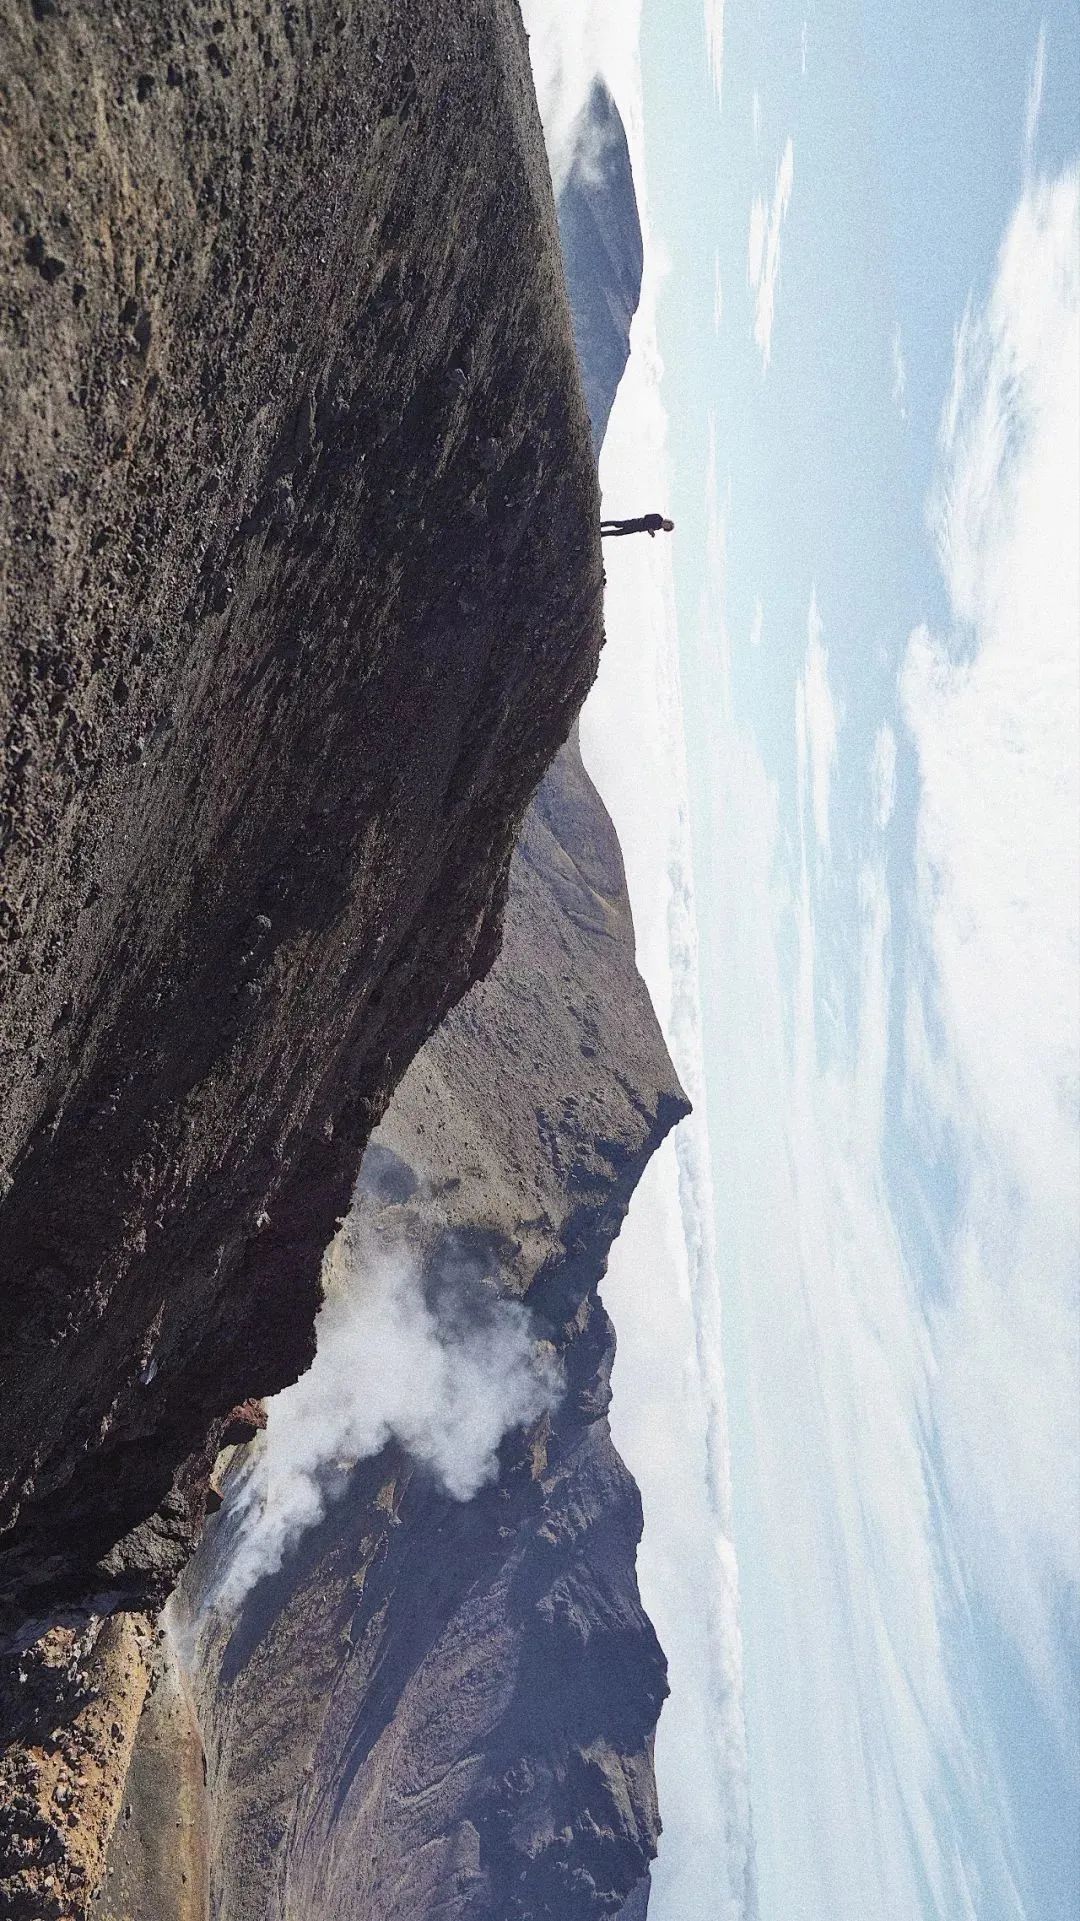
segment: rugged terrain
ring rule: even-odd
[[[6,404],[2,694],[5,1184],[0,1227],[13,1311],[2,1372],[0,1915],[133,1921],[436,1921],[643,1921],[658,1830],[651,1743],[666,1676],[633,1574],[641,1507],[606,1426],[613,1334],[596,1289],[637,1178],[684,1105],[637,970],[619,846],[571,739],[544,778],[507,871],[522,809],[591,678],[599,635],[596,493],[520,23],[510,3],[126,12],[0,2],[0,170],[10,206],[0,364]],[[565,1380],[554,1411],[503,1441],[496,1481],[457,1503],[395,1447],[342,1471],[325,1517],[235,1610],[211,1604],[235,1534],[241,1451],[164,1635],[155,1613],[218,1502],[224,1463],[263,1418],[250,1396],[283,1387],[309,1359],[322,1253],[347,1207],[362,1147],[408,1061],[429,1034],[377,1131],[327,1273],[404,1249],[427,1290],[464,1260],[480,1288],[524,1299]],[[626,355],[642,259],[625,139],[609,96],[597,90],[559,213],[588,413],[598,446]]]
[[[634,1186],[649,1156],[685,1107],[635,969],[618,844],[574,752],[566,750],[540,791],[514,865],[501,959],[416,1059],[370,1146],[347,1235],[357,1281],[382,1248],[407,1253],[431,1293],[463,1256],[493,1284],[530,1302],[536,1333],[561,1354],[567,1391],[552,1415],[502,1444],[499,1480],[465,1504],[451,1500],[395,1448],[354,1469],[326,1517],[234,1614],[204,1616],[192,1676],[208,1748],[212,1874],[220,1921],[355,1921],[590,1921],[618,1914],[648,1868],[658,1833],[651,1740],[666,1685],[663,1658],[638,1600],[634,1564],[642,1517],[636,1489],[612,1446],[606,1420],[613,1333],[595,1289]],[[183,1585],[184,1606],[198,1615],[229,1548],[229,1500]]]
[[[510,856],[525,806],[593,676],[601,631],[595,470],[568,322],[553,207],[520,18],[511,0],[397,0],[264,6],[0,0],[0,995],[0,1239],[6,1323],[0,1378],[0,1914],[65,1915],[80,1909],[118,1803],[149,1664],[141,1612],[161,1603],[200,1533],[213,1460],[233,1405],[291,1381],[309,1360],[322,1254],[347,1208],[364,1142],[415,1050],[497,951]],[[102,1729],[94,1702],[119,1704]]]
[[[237,1479],[182,1587],[182,1633],[207,1746],[206,1826],[215,1916],[235,1921],[643,1921],[658,1830],[651,1740],[666,1685],[663,1658],[639,1603],[634,1564],[641,1523],[638,1495],[612,1444],[606,1418],[613,1334],[596,1289],[634,1186],[667,1129],[686,1109],[634,961],[633,933],[617,839],[572,741],[560,754],[532,805],[512,868],[503,947],[491,973],[450,1015],[408,1071],[369,1149],[339,1258],[358,1288],[384,1252],[407,1259],[430,1299],[465,1262],[490,1286],[529,1303],[536,1333],[561,1356],[567,1391],[552,1415],[503,1443],[498,1480],[464,1505],[447,1497],[394,1446],[346,1475],[327,1466],[335,1496],[322,1520],[236,1610],[214,1605],[238,1526]],[[609,97],[598,93],[586,135],[589,166],[574,169],[559,210],[589,408],[600,439],[623,365],[640,276],[640,246],[627,153]],[[118,1828],[103,1913],[122,1921],[132,1850],[142,1850],[138,1822]]]

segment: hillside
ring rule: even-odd
[[[347,1209],[366,1139],[419,1044],[497,952],[510,857],[526,803],[592,679],[601,634],[595,470],[569,330],[551,195],[520,18],[511,0],[246,10],[2,1],[0,15],[0,247],[6,300],[0,313],[0,840],[0,1150],[5,1343],[0,1372],[0,1914],[81,1913],[117,1808],[150,1664],[148,1625],[202,1531],[211,1467],[234,1404],[292,1381],[310,1359],[322,1253]]]

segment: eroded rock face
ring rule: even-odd
[[[369,1147],[341,1258],[354,1289],[386,1257],[405,1264],[429,1297],[442,1285],[446,1262],[468,1263],[492,1288],[529,1304],[535,1331],[561,1358],[566,1392],[554,1412],[502,1444],[498,1479],[465,1504],[449,1499],[395,1447],[345,1473],[326,1465],[327,1514],[235,1610],[213,1602],[235,1544],[238,1506],[228,1496],[182,1586],[184,1633],[208,1751],[213,1913],[233,1921],[644,1921],[659,1825],[652,1765],[652,1736],[666,1684],[663,1656],[639,1602],[634,1565],[642,1518],[636,1488],[612,1445],[606,1416],[614,1338],[596,1288],[641,1170],[685,1106],[637,968],[622,862],[615,833],[572,743],[561,752],[532,805],[513,865],[501,955],[485,982],[473,989],[415,1059]],[[569,257],[574,314],[618,311],[606,288],[629,289],[621,345],[589,328],[579,332],[591,416],[602,433],[624,362],[636,290],[634,254],[618,244],[634,197],[624,142],[605,137],[610,174],[572,173],[574,219],[592,238]]]
[[[554,219],[520,20],[512,0],[410,0],[245,10],[0,1],[0,244],[6,300],[0,313],[0,843],[0,1147],[5,1324],[0,1401],[0,1607],[9,1618],[93,1591],[141,1605],[164,1597],[198,1534],[217,1421],[247,1396],[279,1389],[309,1360],[321,1255],[349,1198],[367,1134],[417,1045],[496,951],[508,859],[526,801],[593,675],[601,625],[595,478],[566,315]]]

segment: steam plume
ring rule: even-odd
[[[218,1607],[235,1606],[259,1578],[276,1570],[299,1535],[319,1521],[344,1480],[343,1470],[396,1440],[454,1499],[466,1501],[496,1475],[499,1443],[511,1429],[527,1425],[556,1403],[561,1388],[558,1365],[533,1337],[529,1314],[519,1303],[500,1298],[475,1265],[461,1258],[451,1240],[426,1281],[404,1247],[371,1255],[346,1227],[328,1261],[331,1291],[317,1322],[317,1354],[308,1374],[269,1403],[267,1430],[244,1479],[231,1497],[235,1546],[211,1601]]]

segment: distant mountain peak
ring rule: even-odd
[[[571,290],[576,340],[595,447],[599,453],[619,382],[629,357],[631,324],[639,301],[643,270],[643,244],[631,160],[624,126],[611,92],[598,79],[576,127],[574,157],[558,205],[559,226],[568,284]]]

